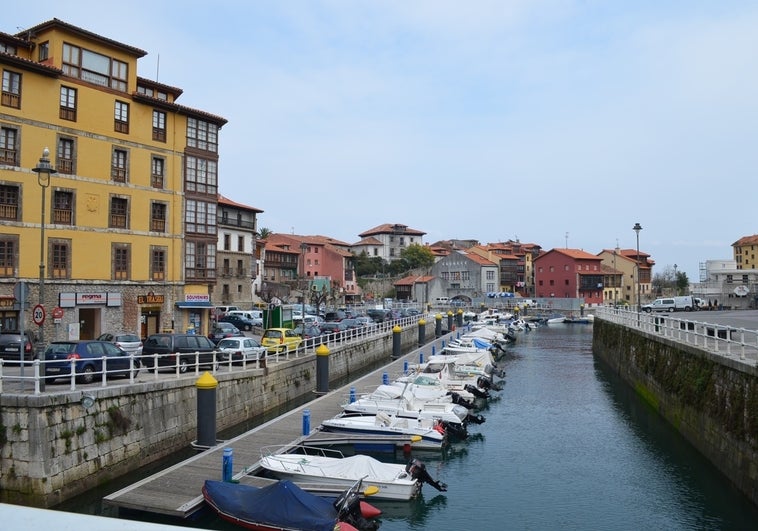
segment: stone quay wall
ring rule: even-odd
[[[154,380],[153,374],[142,372],[134,385],[117,385],[74,391],[49,392],[38,396],[23,394],[0,394],[0,502],[49,507],[187,447],[197,439],[197,399],[196,378]],[[269,359],[266,367],[240,373],[223,367],[213,376],[216,380],[217,430],[229,428],[281,407],[317,389],[317,356],[312,352],[277,362]],[[347,378],[363,369],[392,359],[395,331],[331,349],[328,362],[330,382]],[[419,326],[414,324],[399,331],[401,349],[404,354],[418,346]],[[425,341],[435,339],[433,320],[425,326]],[[86,409],[82,402],[83,395],[93,395],[96,401]]]
[[[658,336],[596,318],[593,333],[593,353],[616,372],[649,404],[733,482],[737,487],[758,506],[758,368],[748,364]]]

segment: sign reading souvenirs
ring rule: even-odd
[[[145,295],[137,295],[137,303],[141,305],[146,304],[164,304],[164,294],[155,294],[150,292]]]

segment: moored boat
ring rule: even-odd
[[[349,433],[369,436],[374,435],[394,435],[405,436],[409,445],[414,449],[425,450],[441,450],[447,443],[446,423],[438,419],[407,419],[381,412],[375,415],[354,415],[343,413],[333,418],[322,421],[321,426],[322,431],[334,433]]]
[[[206,480],[202,489],[203,497],[208,505],[223,519],[241,527],[258,531],[375,531],[379,524],[369,519],[363,513],[367,508],[373,509],[372,514],[377,515],[379,511],[359,499],[361,481],[355,482],[343,492],[341,496],[333,502],[303,490],[294,483],[287,480],[278,481],[264,487],[258,487],[236,483]]]
[[[442,492],[446,490],[446,485],[431,479],[428,475],[424,476],[422,470],[399,464],[382,462],[370,456],[360,454],[344,457],[341,452],[313,448],[303,449],[304,453],[283,453],[275,451],[271,452],[272,448],[263,448],[260,466],[276,478],[290,480],[305,490],[311,490],[323,488],[347,488],[361,478],[366,488],[376,487],[377,491],[373,496],[378,499],[409,500],[416,497],[420,491],[422,483],[427,482]]]

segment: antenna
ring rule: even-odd
[[[566,232],[565,235],[565,248],[568,249],[568,242],[569,232]]]
[[[156,72],[156,76],[155,80],[156,82],[159,81],[159,77],[160,61],[160,55],[158,52],[157,57]]]

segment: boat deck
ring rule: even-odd
[[[308,437],[303,435],[303,411],[307,409],[310,413],[310,435],[323,435],[317,429],[322,421],[333,417],[342,411],[341,404],[348,400],[351,385],[358,390],[371,389],[381,384],[383,372],[387,372],[391,376],[402,373],[404,362],[417,363],[421,352],[425,358],[431,355],[432,347],[439,349],[453,336],[452,332],[404,355],[384,366],[340,388],[335,389],[309,402],[236,437],[196,455],[103,498],[103,504],[122,508],[186,518],[203,506],[201,489],[206,479],[222,479],[222,453],[226,446],[234,449],[234,480],[247,485],[264,486],[271,481],[254,475],[259,468],[261,448],[269,446],[294,446],[307,443]]]

